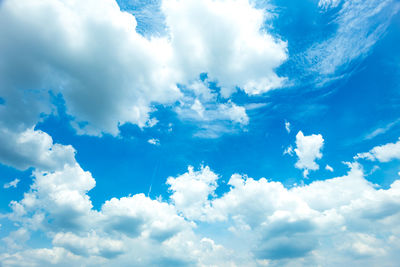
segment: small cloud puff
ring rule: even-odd
[[[17,188],[17,186],[20,181],[17,177],[16,179],[15,179],[12,181],[8,183],[5,183],[3,186],[4,189],[7,189],[13,187],[13,188]]]
[[[293,156],[294,150],[293,152],[293,148],[291,145],[285,149],[283,153],[284,155],[288,154],[287,155]]]
[[[153,139],[149,139],[148,142],[150,144],[158,146],[160,145],[160,140],[155,138],[151,138]]]
[[[314,161],[322,158],[321,150],[324,144],[324,140],[321,134],[317,134],[319,135],[313,134],[309,136],[305,136],[300,130],[296,136],[296,147],[294,150],[298,158],[298,160],[295,165],[296,168],[304,170],[303,177],[307,177],[310,170],[319,170],[319,165]]]
[[[331,167],[331,166],[327,164],[325,167],[325,170],[332,172],[335,170]]]
[[[285,128],[288,133],[292,132],[291,131],[291,126],[290,122],[286,121],[285,122]]]

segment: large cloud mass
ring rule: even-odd
[[[235,265],[257,266],[265,264],[276,265],[313,265],[324,264],[328,266],[345,265],[351,262],[373,266],[379,262],[390,267],[390,259],[396,259],[400,248],[397,236],[400,230],[397,223],[400,218],[400,184],[397,180],[387,189],[378,189],[365,179],[364,173],[359,163],[352,163],[347,175],[288,189],[279,182],[268,181],[264,178],[257,180],[234,173],[229,182],[230,188],[220,196],[216,195],[218,176],[207,167],[194,171],[192,167],[184,175],[169,178],[167,182],[172,193],[169,200],[153,200],[141,194],[106,201],[98,212],[93,209],[87,193],[94,185],[94,179],[77,165],[66,165],[63,170],[47,173],[35,172],[35,182],[22,201],[12,203],[13,211],[8,216],[19,228],[3,241],[8,242],[8,252],[1,254],[0,258],[5,266],[19,265],[23,261],[34,265],[49,264],[62,265],[70,261],[88,265],[148,266],[205,265],[229,266]],[[33,231],[45,231],[54,247],[43,249],[29,249],[24,243]],[[18,247],[10,240],[21,239]],[[215,232],[209,226],[218,227],[219,231]]]
[[[137,20],[130,14],[122,11],[114,0],[88,1],[18,1],[8,0],[1,3],[0,12],[0,94],[6,104],[0,106],[0,118],[10,126],[16,123],[8,119],[19,117],[18,126],[33,127],[39,114],[52,112],[46,99],[47,89],[62,94],[65,99],[68,113],[76,119],[73,124],[79,133],[99,135],[103,132],[118,135],[118,126],[127,123],[137,124],[141,127],[148,126],[153,103],[172,104],[183,96],[176,83],[186,84],[197,78],[202,73],[207,73],[223,87],[224,96],[229,96],[237,85],[250,94],[262,93],[282,85],[283,79],[278,77],[274,71],[286,58],[286,44],[263,31],[264,11],[256,9],[246,0],[192,1],[181,1],[167,0],[162,3],[168,30],[167,37],[145,37],[136,32]]]

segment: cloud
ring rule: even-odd
[[[30,238],[30,232],[25,228],[19,228],[19,229],[10,233],[6,237],[2,238],[2,240],[6,245],[8,248],[15,249],[22,249],[24,245]]]
[[[195,80],[182,90],[187,93],[183,99],[176,105],[175,110],[181,120],[194,123],[197,129],[194,135],[207,138],[215,138],[227,133],[233,133],[244,129],[249,123],[249,118],[246,112],[249,107],[237,105],[229,99],[225,99],[221,96],[220,91],[216,90],[207,78],[203,80]],[[251,105],[249,108],[254,108]]]
[[[398,119],[382,127],[376,129],[370,133],[366,135],[364,139],[367,140],[373,139],[374,138],[379,135],[383,134],[387,132],[400,123],[400,119]]]
[[[369,152],[359,153],[353,158],[358,159],[366,159],[372,161],[373,161],[377,160],[381,162],[388,162],[395,159],[400,159],[400,140],[395,143],[390,143],[372,148]]]
[[[111,0],[91,1],[37,1],[21,2],[13,0],[5,0],[0,7],[0,32],[4,40],[0,45],[0,93],[5,102],[0,107],[0,116],[6,124],[17,128],[22,131],[35,125],[40,114],[51,114],[52,108],[48,94],[49,90],[62,95],[65,100],[67,113],[72,116],[72,124],[79,134],[100,135],[105,132],[118,136],[120,124],[131,123],[143,127],[151,126],[151,113],[154,109],[154,104],[173,105],[185,96],[176,84],[189,84],[205,72],[223,88],[224,96],[228,97],[238,86],[249,94],[259,94],[282,86],[284,80],[274,72],[288,56],[285,43],[262,30],[266,11],[254,8],[247,0],[201,1],[183,1],[167,0],[162,2],[161,11],[165,17],[167,35],[145,37],[137,31],[137,22],[134,16],[121,10],[117,3]],[[226,106],[222,105],[217,112],[224,112]]]
[[[93,178],[77,166],[45,174],[36,172],[34,182],[29,193],[25,194],[24,199],[13,204],[14,212],[7,217],[24,226],[4,240],[11,240],[15,234],[27,241],[33,231],[46,231],[54,247],[44,249],[15,246],[9,242],[9,252],[0,254],[0,258],[5,266],[12,266],[20,262],[28,262],[32,265],[55,264],[61,266],[70,262],[78,262],[87,266],[106,265],[131,266],[209,265],[226,266],[239,265],[256,266],[263,262],[269,262],[272,266],[314,264],[337,264],[346,265],[351,262],[371,266],[378,262],[385,264],[396,258],[400,249],[400,240],[395,238],[400,229],[397,222],[400,217],[400,184],[397,180],[387,189],[380,189],[366,180],[361,166],[357,163],[347,163],[351,170],[344,176],[322,181],[315,181],[308,185],[286,188],[279,182],[268,181],[265,177],[258,180],[234,173],[228,182],[229,188],[219,195],[214,194],[218,187],[218,175],[205,166],[196,171],[190,166],[187,173],[166,179],[171,193],[169,200],[151,199],[141,194],[106,201],[98,212],[92,208],[87,193],[94,185]],[[34,219],[41,213],[42,220]],[[225,240],[220,244],[215,240]]]
[[[245,126],[249,123],[249,119],[247,115],[244,107],[238,106],[231,102],[219,104],[215,105],[216,104],[207,105],[206,107],[198,100],[200,99],[195,99],[193,103],[190,106],[190,108],[182,107],[177,107],[176,111],[181,118],[185,120],[190,120],[203,122],[224,121],[231,121],[234,123]]]
[[[107,238],[101,238],[94,232],[89,232],[86,236],[82,237],[76,235],[70,232],[65,233],[57,233],[54,237],[52,242],[54,246],[61,247],[66,249],[70,251],[76,255],[81,256],[98,255],[105,258],[115,258],[120,254],[124,253],[124,245],[122,241],[118,240],[114,240]]]
[[[321,159],[322,157],[321,149],[322,149],[324,142],[322,135],[318,134],[319,135],[313,134],[309,136],[305,136],[300,130],[296,136],[296,147],[294,150],[299,160],[296,162],[295,167],[304,170],[304,176],[307,177],[308,172],[311,170],[319,170],[319,165],[314,161],[317,159]]]
[[[335,170],[331,167],[331,166],[327,164],[325,167],[325,170],[332,172]]]
[[[0,259],[5,266],[46,266],[50,265],[63,266],[67,267],[74,263],[79,264],[79,261],[82,260],[79,256],[75,255],[67,250],[59,247],[55,247],[51,249],[44,248],[40,249],[29,249],[18,252],[11,254],[4,254],[0,255]]]
[[[330,8],[334,8],[338,6],[341,2],[341,0],[320,0],[318,3],[318,5],[319,7],[324,9],[326,10]]]
[[[12,181],[4,184],[3,187],[5,189],[11,188],[12,187],[17,188],[17,186],[20,181],[17,177],[16,179],[15,179]]]
[[[29,88],[50,88],[62,94],[66,102],[67,112],[76,118],[75,126],[84,133],[98,134],[102,131],[114,134],[118,134],[118,124],[129,122],[143,127],[149,119],[150,102],[168,103],[177,99],[181,95],[176,86],[173,70],[167,67],[172,52],[166,39],[160,38],[146,39],[135,31],[136,21],[132,15],[122,12],[116,2],[111,0],[82,2],[76,1],[34,1],[16,4],[11,0],[3,2],[0,10],[1,14],[2,34],[7,41],[2,43],[2,63],[1,72],[4,77],[2,86],[9,92],[20,91]],[[32,73],[32,82],[26,78],[22,79],[24,72]],[[26,87],[20,84],[19,80],[26,82]],[[12,35],[7,29],[14,28]],[[8,93],[5,97],[6,107],[8,99]],[[28,11],[32,16],[26,17]],[[79,124],[86,121],[90,124]],[[56,34],[57,38],[52,38]]]
[[[131,197],[124,197],[120,199],[114,198],[105,202],[101,209],[102,218],[106,231],[111,231],[115,233],[121,233],[130,237],[136,237],[140,236],[153,239],[157,241],[162,242],[172,237],[181,231],[190,226],[182,217],[177,214],[174,206],[156,200],[152,200],[142,194],[138,194]]]
[[[290,129],[291,125],[290,122],[286,121],[285,122],[285,128],[288,133],[290,133],[291,129],[291,127]]]
[[[323,181],[316,181],[306,186],[297,186],[287,190],[280,182],[270,182],[263,178],[258,181],[245,176],[233,175],[229,182],[231,189],[222,196],[214,198],[211,202],[211,207],[205,211],[209,222],[218,221],[226,222],[232,234],[245,246],[250,247],[256,258],[276,261],[276,265],[281,265],[278,260],[285,260],[295,265],[314,258],[314,264],[318,264],[318,256],[333,250],[340,249],[340,243],[335,244],[336,240],[345,240],[355,249],[350,262],[366,256],[371,257],[382,257],[390,262],[390,258],[387,258],[388,253],[392,253],[390,246],[378,247],[372,246],[378,250],[367,249],[373,244],[369,240],[377,240],[383,244],[387,244],[389,236],[398,231],[393,229],[385,230],[368,224],[372,222],[384,225],[394,225],[400,211],[400,202],[396,199],[399,194],[398,180],[394,182],[388,190],[378,189],[365,179],[360,164],[354,163],[349,165],[351,169],[347,175]],[[338,257],[345,262],[346,258],[343,254]],[[326,238],[332,239],[334,243],[326,242]],[[329,262],[335,260],[331,257]]]
[[[33,171],[34,183],[31,187],[31,190],[25,194],[23,199],[19,202],[11,201],[11,207],[14,211],[12,215],[11,219],[27,225],[34,229],[39,228],[49,220],[52,221],[51,226],[51,230],[73,230],[77,231],[83,228],[91,227],[85,221],[94,216],[96,212],[92,210],[92,204],[89,197],[85,194],[95,186],[95,182],[90,173],[82,170],[77,163],[72,166],[66,164],[63,169],[51,172],[41,171]],[[26,220],[26,216],[32,217]]]
[[[52,138],[47,133],[29,128],[21,132],[8,130],[10,129],[0,127],[0,161],[2,163],[16,168],[22,170],[32,167],[43,170],[54,170],[63,168],[65,164],[75,164],[75,149],[69,145],[54,144]]]
[[[353,0],[340,1],[334,0],[320,0],[319,7],[325,11],[334,8],[338,8],[332,23],[337,24],[337,29],[329,38],[311,46],[304,54],[305,60],[310,71],[317,73],[319,82],[323,83],[342,76],[345,70],[356,60],[367,56],[375,44],[384,34],[392,18],[398,11],[400,7],[399,3],[393,0],[369,0],[365,1]]]
[[[149,139],[148,142],[150,144],[158,146],[160,145],[160,140],[155,138],[151,138],[153,139]]]
[[[225,89],[222,95],[229,96],[235,89],[236,85],[249,94],[259,94],[275,88],[281,87],[285,79],[277,76],[274,70],[287,59],[287,44],[262,30],[265,18],[265,11],[255,8],[246,0],[199,1],[191,0],[187,1],[175,0],[162,1],[162,9],[166,17],[166,23],[172,37],[172,45],[175,52],[177,68],[181,70],[183,75],[191,79],[195,79],[199,73],[206,72],[211,80],[217,80],[219,85]]]
[[[193,167],[189,167],[188,172],[175,178],[169,177],[166,183],[169,185],[169,190],[173,193],[170,197],[178,211],[182,212],[187,219],[200,219],[200,217],[209,206],[210,204],[208,197],[213,194],[217,186],[217,181],[219,177],[211,171],[209,167],[202,167],[200,171],[194,171]]]
[[[237,105],[229,100],[227,103],[220,103],[216,104],[212,102],[207,102],[203,104],[199,99],[195,99],[187,103],[183,103],[175,108],[176,111],[181,120],[194,122],[198,129],[195,134],[196,136],[206,138],[216,138],[224,134],[233,133],[243,129],[249,124],[249,119],[245,107]]]
[[[283,154],[286,155],[286,154],[292,156],[294,151],[293,152],[293,148],[291,145],[289,146],[284,150]]]

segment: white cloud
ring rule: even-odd
[[[124,243],[119,240],[115,240],[107,238],[101,238],[94,232],[88,232],[85,236],[81,237],[74,234],[70,232],[64,233],[60,232],[55,235],[52,242],[54,246],[61,247],[66,249],[79,256],[99,255],[105,258],[112,258],[116,257],[120,254],[124,253]]]
[[[355,59],[366,57],[377,41],[382,37],[390,23],[391,19],[398,11],[400,7],[399,3],[393,0],[348,0],[344,1],[336,0],[319,0],[319,6],[325,11],[331,8],[340,7],[332,22],[337,25],[336,31],[327,39],[319,43],[312,45],[305,53],[305,59],[308,63],[309,70],[317,73],[319,81],[323,83],[333,78],[341,77],[341,70],[347,69]]]
[[[25,227],[24,233],[29,234],[33,231],[43,231],[51,240],[54,247],[47,249],[30,249],[18,246],[12,242],[17,236],[25,237],[17,232],[11,233],[9,237],[3,239],[11,253],[1,253],[0,258],[3,263],[12,266],[20,262],[28,262],[30,266],[54,264],[62,266],[70,261],[90,266],[109,264],[121,266],[146,266],[178,264],[188,265],[198,263],[209,265],[215,264],[215,261],[230,261],[227,250],[210,239],[197,237],[192,230],[195,225],[187,221],[179,215],[175,206],[159,200],[153,200],[141,194],[118,199],[114,198],[104,203],[99,212],[93,209],[87,193],[94,185],[94,180],[88,172],[84,172],[78,165],[71,167],[67,165],[63,170],[48,173],[34,172],[34,183],[21,201],[12,203],[13,213],[7,215],[9,219]],[[43,257],[43,254],[58,256],[54,258]],[[27,241],[29,236],[22,240]]]
[[[320,0],[318,4],[319,7],[325,9],[334,8],[338,6],[341,2],[341,0]]]
[[[207,72],[211,80],[216,80],[224,89],[223,95],[228,96],[235,90],[235,86],[239,86],[249,94],[258,94],[282,86],[284,79],[277,76],[274,71],[287,57],[286,50],[286,43],[274,38],[262,29],[265,17],[264,11],[256,9],[246,0],[195,1],[167,0],[162,2],[162,8],[166,17],[166,23],[172,38],[172,44],[176,59],[177,68],[181,70],[182,74],[190,79],[196,79],[199,73]]]
[[[186,218],[199,220],[201,216],[210,205],[208,198],[213,193],[217,186],[218,176],[211,171],[209,167],[202,167],[200,171],[194,171],[193,167],[189,167],[188,172],[175,178],[171,177],[168,178],[167,183],[170,186],[169,189],[172,193],[171,197],[170,197],[178,211],[182,212]]]
[[[390,130],[394,127],[400,123],[400,119],[398,119],[394,121],[390,123],[389,123],[382,127],[376,129],[370,133],[366,135],[364,139],[369,140],[374,138],[379,135],[383,134]]]
[[[358,159],[365,159],[373,161],[377,160],[381,162],[386,162],[390,161],[394,159],[400,159],[400,140],[395,143],[389,143],[384,145],[378,146],[375,147],[368,152],[360,153],[359,153],[353,158]]]
[[[325,167],[325,170],[332,172],[335,170],[331,167],[331,166],[327,164]]]
[[[118,124],[129,122],[144,126],[149,119],[150,102],[170,103],[179,97],[180,93],[176,86],[174,71],[168,67],[172,54],[171,47],[165,38],[146,39],[135,31],[136,21],[132,15],[120,11],[118,4],[112,0],[96,1],[40,1],[18,2],[7,0],[1,5],[1,31],[5,41],[1,46],[2,67],[0,66],[3,83],[2,87],[8,92],[4,97],[7,105],[8,95],[15,91],[33,88],[49,87],[58,92],[62,93],[66,101],[68,113],[75,117],[77,122],[90,122],[86,126],[82,126],[83,133],[98,134],[102,131],[114,134],[118,134]],[[23,73],[31,73],[31,80],[24,77]],[[57,32],[57,38],[51,38],[52,34]],[[7,29],[14,28],[12,35]],[[18,80],[23,80],[26,84],[21,84]],[[9,89],[16,86],[15,90]],[[78,128],[78,124],[73,124]]]
[[[233,175],[229,182],[231,189],[221,197],[214,198],[206,214],[209,221],[222,221],[226,223],[234,237],[245,247],[249,247],[257,259],[274,260],[277,266],[287,263],[294,265],[302,265],[309,260],[315,265],[322,264],[321,259],[326,265],[335,262],[335,257],[344,264],[358,260],[372,267],[371,257],[390,262],[388,254],[397,252],[387,245],[390,235],[398,232],[399,228],[393,229],[396,219],[400,214],[400,203],[398,198],[400,194],[398,181],[394,182],[388,190],[378,190],[364,178],[364,174],[359,164],[350,164],[351,170],[346,176],[320,181],[316,181],[307,186],[302,186],[286,189],[280,182],[270,182],[265,179],[256,180],[238,175]],[[341,247],[345,239],[354,249],[354,253],[349,259],[346,254],[347,250]],[[333,256],[326,258],[317,256],[331,253],[333,251],[340,251],[338,256]],[[381,225],[386,225],[386,229],[374,226],[371,222]],[[372,246],[379,243],[385,246]],[[368,242],[375,239],[377,242]],[[378,248],[373,250],[368,248]]]
[[[263,178],[258,180],[235,174],[229,181],[229,188],[221,196],[216,195],[218,176],[207,167],[203,167],[199,171],[189,168],[188,172],[175,178],[171,177],[167,180],[171,192],[170,203],[158,199],[153,200],[141,194],[106,201],[99,211],[93,210],[86,192],[95,185],[92,177],[77,166],[46,174],[35,173],[35,181],[30,192],[19,203],[25,212],[18,212],[10,218],[24,225],[25,229],[10,235],[17,235],[26,241],[32,230],[46,231],[54,247],[43,249],[32,249],[15,246],[9,242],[10,252],[0,254],[1,262],[7,266],[19,265],[16,262],[26,262],[35,265],[57,264],[61,266],[68,262],[77,262],[89,266],[103,265],[136,266],[185,265],[228,266],[239,265],[254,266],[267,261],[273,266],[334,264],[347,265],[354,262],[368,266],[389,263],[396,259],[400,248],[400,241],[394,237],[400,233],[398,222],[400,218],[400,184],[397,180],[387,189],[378,189],[367,180],[360,165],[353,162],[347,175],[322,181],[315,181],[308,185],[286,188],[279,182],[273,182]],[[32,223],[34,214],[44,213],[43,220],[34,228]],[[71,212],[71,206],[83,208]],[[71,220],[78,224],[72,228]]]
[[[34,229],[41,228],[50,221],[52,230],[77,230],[82,227],[86,229],[91,226],[87,223],[90,217],[96,218],[96,212],[92,210],[92,205],[89,196],[85,194],[95,186],[95,182],[90,173],[82,170],[77,163],[73,166],[65,165],[63,169],[51,172],[37,171],[33,171],[34,181],[30,191],[24,194],[24,198],[18,202],[13,201],[10,206],[13,210],[10,219],[23,223]]]
[[[3,238],[2,239],[3,242],[6,243],[7,247],[13,249],[21,249],[30,238],[30,232],[25,228],[20,228],[8,234],[9,235]]]
[[[17,186],[20,181],[18,178],[16,178],[12,181],[4,184],[3,187],[5,189],[11,188],[12,187],[17,188]]]
[[[291,125],[290,122],[286,121],[285,122],[285,128],[288,133],[290,133],[291,129],[291,127],[290,129]]]
[[[182,120],[193,121],[197,123],[199,129],[195,135],[207,138],[215,138],[225,133],[232,133],[239,129],[242,129],[249,124],[249,119],[245,107],[236,105],[236,104],[230,101],[223,103],[216,103],[209,100],[195,98],[181,104],[174,109]]]
[[[15,132],[8,129],[0,127],[0,162],[7,165],[12,166],[18,169],[23,170],[32,167],[43,170],[54,170],[63,168],[65,164],[75,165],[75,149],[69,145],[66,146],[58,144],[54,144],[51,136],[39,130],[35,130],[31,128],[21,132]]]
[[[74,263],[78,264],[82,263],[82,258],[62,248],[58,247],[55,247],[51,249],[44,248],[40,249],[29,249],[14,253],[7,253],[0,255],[0,259],[2,263],[6,266],[46,266],[50,265],[63,266],[67,267]]]
[[[158,146],[160,145],[160,140],[155,138],[151,138],[153,139],[149,139],[148,142],[150,144]]]
[[[123,234],[130,237],[136,237],[140,236],[153,239],[162,242],[172,237],[181,231],[191,226],[181,217],[177,214],[174,206],[156,200],[152,200],[142,194],[138,194],[131,197],[124,197],[120,199],[114,198],[105,202],[101,209],[102,220],[106,231]]]
[[[300,130],[296,136],[296,147],[294,150],[299,160],[296,162],[295,167],[304,170],[305,178],[310,170],[319,170],[319,165],[314,161],[322,158],[321,150],[323,146],[324,142],[322,135],[318,134],[319,135],[313,134],[309,136],[305,136]]]
[[[286,155],[286,154],[292,156],[294,152],[293,149],[293,148],[291,145],[289,146],[284,150],[283,154]]]
[[[100,135],[104,133],[119,134],[118,125],[133,123],[145,128],[152,125],[149,113],[153,111],[153,104],[173,105],[184,97],[177,84],[188,84],[199,77],[200,73],[206,72],[224,88],[224,95],[229,96],[238,86],[250,94],[258,94],[281,86],[284,80],[273,71],[287,58],[286,43],[274,38],[262,29],[266,11],[254,8],[247,0],[195,1],[184,1],[166,0],[162,2],[162,11],[166,18],[167,35],[159,37],[144,37],[136,31],[136,19],[130,14],[122,11],[114,0],[88,1],[25,1],[5,0],[0,7],[0,33],[3,37],[0,46],[0,93],[6,104],[0,106],[0,117],[10,125],[21,131],[35,125],[41,113],[49,114],[53,111],[47,93],[49,89],[62,94],[66,102],[67,113],[74,118],[72,124],[79,134]],[[225,112],[224,106],[215,112]],[[238,118],[236,114],[232,119],[236,122]]]

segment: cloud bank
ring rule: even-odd
[[[287,44],[262,30],[266,11],[254,8],[247,0],[187,1],[164,0],[160,8],[165,16],[167,36],[144,36],[137,32],[137,22],[133,15],[122,11],[114,0],[88,1],[21,1],[7,0],[2,2],[0,9],[0,33],[3,40],[0,45],[0,93],[5,103],[0,106],[0,116],[9,128],[13,123],[8,118],[18,118],[19,129],[34,126],[39,115],[43,113],[48,114],[52,112],[48,97],[49,90],[62,95],[65,100],[68,114],[73,117],[73,125],[80,134],[100,135],[104,133],[119,134],[119,125],[130,123],[143,127],[147,127],[155,104],[172,105],[185,96],[176,84],[189,84],[205,72],[222,87],[223,97],[229,97],[238,87],[251,95],[260,94],[283,85],[284,80],[274,72],[287,58]]]
[[[6,253],[0,254],[0,258],[4,266],[21,266],[22,262],[32,266],[51,265],[62,266],[76,262],[86,266],[107,265],[130,266],[174,266],[179,265],[192,266],[252,266],[313,265],[324,264],[328,266],[345,265],[351,262],[371,266],[378,263],[390,265],[391,260],[398,258],[399,246],[398,234],[400,230],[397,223],[400,218],[400,184],[397,179],[388,189],[380,189],[366,180],[362,167],[357,163],[349,163],[349,172],[343,176],[322,181],[316,181],[306,186],[285,187],[279,182],[270,181],[264,178],[258,180],[234,173],[228,183],[229,189],[220,195],[216,195],[219,177],[208,166],[195,171],[191,166],[186,174],[166,179],[170,192],[169,199],[152,199],[142,194],[110,199],[103,204],[100,210],[94,210],[87,194],[96,184],[89,172],[84,171],[77,165],[66,165],[62,170],[50,172],[34,172],[34,183],[21,201],[10,203],[14,211],[6,216],[19,227],[2,241],[20,238],[19,247],[9,241]],[[33,232],[45,232],[53,246],[33,249],[25,243]],[[216,233],[209,226],[219,227]]]

